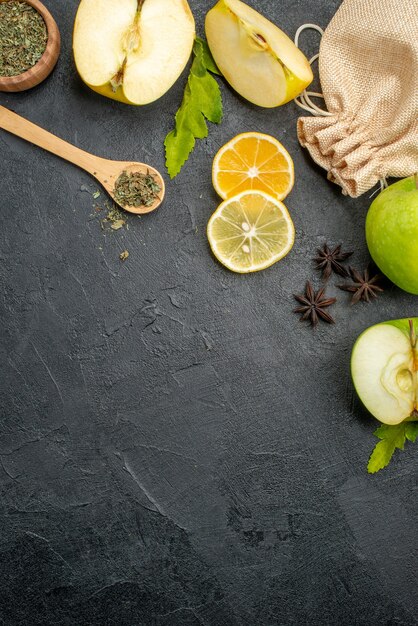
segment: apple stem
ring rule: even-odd
[[[414,323],[412,319],[409,319],[410,337],[411,345],[414,350],[416,347],[417,339],[415,330]]]
[[[414,387],[414,408],[411,416],[418,416],[418,360],[417,343],[417,339],[414,322],[412,319],[409,319],[410,339],[412,349],[413,361],[412,371]]]

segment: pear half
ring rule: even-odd
[[[221,72],[233,88],[242,96],[254,104],[264,107],[271,108],[284,104],[299,95],[313,80],[312,70],[307,59],[288,36],[275,25],[249,6],[239,0],[220,0],[207,14],[205,24],[206,37],[212,54]]]
[[[365,407],[380,421],[386,424],[398,424],[410,418],[416,420],[418,416],[418,354],[416,334],[418,327],[418,318],[411,318],[386,322],[370,327],[361,334],[354,346],[351,361],[351,373],[356,390]]]
[[[168,91],[181,74],[191,54],[195,33],[194,19],[186,0],[81,0],[75,20],[73,43],[75,62],[82,80],[93,90],[112,99],[131,104],[142,105],[155,101]]]

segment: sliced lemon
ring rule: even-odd
[[[260,190],[282,200],[290,193],[294,183],[294,166],[291,156],[281,143],[272,136],[256,132],[248,132],[237,135],[220,149],[214,158],[212,170],[212,177],[214,188],[222,199],[226,199],[246,190]]]
[[[285,205],[280,201],[261,191],[245,191],[225,201],[221,204],[210,218],[207,229],[207,234],[211,248],[216,258],[226,267],[232,271],[240,273],[256,272],[265,269],[283,258],[292,248],[295,236],[294,225]]]

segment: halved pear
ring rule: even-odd
[[[195,33],[194,19],[186,0],[81,0],[75,20],[73,43],[75,62],[82,80],[93,90],[110,98],[127,103],[141,105],[153,102],[167,92],[181,74],[191,54]]]
[[[418,318],[412,318],[385,322],[371,327],[364,331],[357,340],[353,349],[351,361],[351,373],[356,390],[365,407],[380,421],[386,424],[398,424],[410,418],[417,420],[418,414],[418,354],[416,336],[416,330],[418,326]]]
[[[206,37],[212,54],[221,72],[233,88],[242,96],[254,104],[264,107],[271,108],[284,104],[299,95],[314,79],[308,60],[285,33],[255,10],[239,0],[220,0],[207,14],[205,24]]]

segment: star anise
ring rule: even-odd
[[[353,294],[351,301],[351,304],[355,304],[362,300],[362,301],[369,302],[373,299],[377,298],[379,294],[384,291],[377,283],[381,280],[381,276],[379,274],[371,275],[370,266],[361,273],[352,267],[349,268],[349,274],[353,282],[350,284],[339,285],[339,289],[349,292]]]
[[[294,313],[301,313],[301,321],[309,321],[311,325],[315,327],[320,319],[330,324],[336,323],[332,317],[325,309],[336,302],[336,298],[325,298],[325,286],[315,293],[311,283],[307,281],[304,295],[300,295],[294,294],[294,298],[302,305],[294,309]]]
[[[352,252],[341,252],[341,244],[332,249],[325,243],[321,248],[317,249],[317,256],[313,259],[316,264],[316,269],[322,271],[322,276],[326,281],[331,275],[332,271],[337,274],[344,277],[348,276],[348,270],[341,264],[345,261],[354,253]]]

